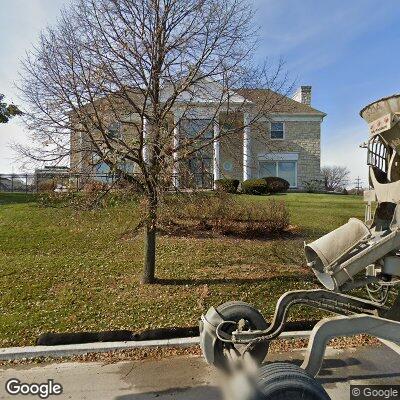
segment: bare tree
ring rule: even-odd
[[[328,191],[336,191],[345,188],[349,181],[350,172],[347,167],[337,166],[326,166],[322,168],[322,172],[325,188]]]
[[[27,55],[23,65],[20,88],[26,107],[25,121],[32,134],[32,144],[28,147],[19,147],[20,152],[31,159],[43,162],[79,162],[83,168],[102,162],[124,179],[140,187],[148,201],[145,219],[145,262],[142,282],[153,283],[155,276],[157,210],[162,194],[177,183],[172,179],[190,156],[210,147],[225,136],[233,135],[255,121],[259,115],[268,115],[283,98],[286,90],[290,90],[280,64],[272,71],[267,64],[255,68],[250,60],[257,36],[252,18],[254,12],[247,2],[242,0],[76,0],[72,6],[64,11],[56,26],[43,32],[39,42]],[[252,118],[238,124],[234,130],[212,130],[213,134],[208,134],[223,111],[227,117],[233,112],[245,112],[251,106]],[[178,132],[191,116],[193,103],[201,112],[207,110],[208,123],[187,135]],[[240,88],[255,86],[273,89],[274,96],[266,96],[256,105],[239,95]]]

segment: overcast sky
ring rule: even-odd
[[[328,114],[322,125],[322,165],[345,165],[351,170],[353,179],[359,175],[366,180],[365,151],[357,146],[367,138],[367,126],[358,114],[363,106],[381,97],[400,92],[400,70],[398,50],[400,35],[398,0],[323,0],[254,0],[258,9],[256,17],[261,28],[262,40],[255,56],[261,60],[268,56],[271,60],[284,59],[291,78],[301,85],[312,85],[313,95],[312,106]],[[48,24],[54,23],[61,7],[69,0],[14,0],[2,1],[0,19],[0,93],[4,93],[9,101],[18,99],[12,83],[18,78],[19,60],[35,41],[41,29]],[[23,141],[26,135],[17,121],[0,125],[0,173],[19,171],[18,163],[13,161],[14,156],[8,146],[13,141]]]

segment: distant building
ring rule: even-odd
[[[36,175],[56,175],[69,174],[70,170],[71,169],[67,166],[45,166],[44,168],[40,169],[36,169],[35,172]]]

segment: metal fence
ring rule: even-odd
[[[31,192],[35,191],[34,176],[33,174],[0,174],[0,192]]]
[[[116,174],[109,174],[91,173],[93,174],[81,173],[60,172],[56,173],[15,174],[0,174],[0,192],[23,192],[27,193],[32,192],[59,191],[79,191],[85,188],[85,186],[91,182],[100,182],[109,185],[113,185],[122,181],[120,177]],[[177,179],[177,177],[171,177],[171,189],[175,181],[179,181],[179,188],[186,189],[212,189],[213,185],[213,175],[208,173],[195,174]]]
[[[111,185],[120,179],[114,174],[75,174],[66,172],[64,173],[48,173],[26,174],[0,174],[0,192],[35,192],[59,190],[81,190],[90,182],[99,182]]]

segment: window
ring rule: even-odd
[[[229,134],[234,133],[238,131],[238,128],[234,122],[224,122],[221,126],[221,131],[225,134]]]
[[[277,176],[284,179],[289,182],[290,186],[291,187],[295,187],[297,186],[296,179],[296,162],[294,161],[281,161],[277,163],[278,171],[278,172]]]
[[[93,171],[97,174],[109,174],[110,172],[110,167],[104,162],[99,162],[95,167],[95,171]]]
[[[117,166],[121,170],[128,173],[133,173],[134,171],[135,165],[132,161],[124,160],[120,162],[119,162]]]
[[[223,167],[224,171],[231,172],[233,171],[233,162],[230,160],[228,160],[223,163]]]
[[[259,176],[261,177],[276,176],[284,179],[288,181],[291,187],[297,187],[297,161],[260,161],[259,166]]]
[[[121,139],[122,135],[121,134],[122,130],[122,126],[121,123],[117,122],[113,122],[115,123],[111,123],[108,128],[108,133],[109,138],[114,139]]]
[[[284,137],[284,123],[282,122],[271,122],[271,139],[283,139]]]
[[[208,119],[187,119],[182,122],[182,127],[184,132],[188,138],[194,138],[208,140],[212,139],[214,134],[213,129],[213,125],[212,120]]]
[[[276,176],[277,176],[277,168],[276,164],[278,164],[274,161],[267,161],[263,162],[260,162],[259,176],[261,177]]]

